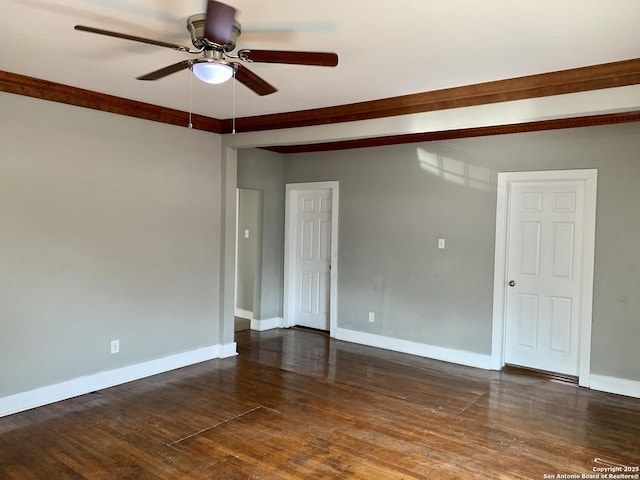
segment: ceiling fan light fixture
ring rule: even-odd
[[[220,84],[225,82],[233,76],[234,68],[230,65],[226,63],[216,62],[212,62],[196,62],[191,66],[191,70],[198,79],[209,84]]]

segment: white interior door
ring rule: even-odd
[[[550,182],[516,182],[510,185],[509,198],[507,253],[507,278],[505,338],[505,363],[571,375],[579,375],[580,318],[583,243],[584,197],[585,184],[581,181],[554,181]]]
[[[331,189],[323,188],[319,189],[300,190],[296,195],[295,216],[295,293],[294,324],[329,331],[330,281],[331,256],[332,196]]]

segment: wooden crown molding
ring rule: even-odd
[[[168,124],[187,127],[190,115],[186,112],[92,91],[0,70],[0,91],[21,95],[112,113]],[[199,115],[192,115],[192,122],[197,129],[217,133],[223,133],[221,120]]]
[[[236,120],[237,131],[257,131],[347,122],[457,108],[557,95],[640,84],[640,58],[604,64],[488,82],[372,101],[310,110],[241,118]],[[230,120],[224,120],[224,130],[228,131]]]
[[[640,58],[477,84],[332,107],[240,118],[236,119],[236,131],[247,132],[319,125],[362,120],[503,102],[631,85],[640,84]],[[188,112],[171,109],[4,71],[0,71],[0,91],[47,100],[174,125],[188,126]],[[548,123],[532,122],[529,127],[507,126],[459,130],[456,135],[464,133],[468,136],[492,134],[487,129],[494,128],[496,132],[509,133],[520,128],[550,129],[555,128],[571,128],[571,122],[565,120]],[[193,128],[221,134],[231,133],[232,119],[222,120],[199,115],[192,115]],[[614,123],[625,121],[637,121],[633,115],[613,117],[594,116],[582,120],[589,122],[596,121]],[[349,142],[334,142],[322,145],[344,148],[360,148],[355,146],[360,140]],[[380,142],[397,141],[423,141],[396,136],[382,138]],[[446,132],[435,132],[412,138],[438,138]],[[299,150],[302,146],[273,148],[278,151],[289,148]],[[314,148],[325,148],[314,144]]]

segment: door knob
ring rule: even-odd
[[[508,283],[509,286],[512,287],[516,286],[516,282],[514,280],[510,280]]]

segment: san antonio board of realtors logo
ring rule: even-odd
[[[567,473],[563,472],[553,473],[545,473],[542,478],[547,479],[584,479],[607,480],[640,480],[640,465],[625,465],[610,461],[602,458],[596,457],[593,462],[594,464],[590,472],[576,473]]]

